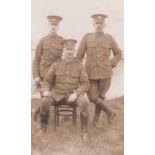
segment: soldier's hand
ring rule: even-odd
[[[114,68],[116,67],[116,63],[115,65],[114,60],[113,58],[111,61],[111,67]]]
[[[40,83],[41,80],[40,77],[36,77],[34,80],[34,81],[36,84]]]
[[[77,98],[77,94],[75,93],[73,93],[69,96],[68,100],[69,104],[71,102],[74,102]]]
[[[42,96],[47,97],[51,95],[51,92],[47,90],[48,91],[43,92],[42,95]]]

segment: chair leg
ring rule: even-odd
[[[57,126],[59,126],[59,108],[60,107],[56,106],[56,110],[57,108],[56,112],[57,122]]]
[[[57,109],[55,105],[54,108],[54,129],[56,132],[56,126],[57,124],[56,125],[57,121],[57,115],[56,111]]]
[[[76,127],[77,125],[77,111],[75,105],[73,108],[73,126]]]
[[[75,107],[75,126],[77,126],[77,107]]]

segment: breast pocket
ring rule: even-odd
[[[54,47],[54,48],[58,50],[62,50],[63,48],[61,44],[56,43]]]
[[[102,45],[103,48],[107,49],[111,49],[111,44],[109,43],[105,44],[104,42]]]
[[[87,55],[90,56],[95,54],[96,44],[95,42],[91,41],[92,42],[88,42],[87,45]]]
[[[60,44],[56,44],[54,47],[54,48],[52,52],[53,56],[57,59],[61,58],[62,54],[63,48]]]
[[[111,49],[111,45],[109,44],[102,44],[103,51],[103,55],[110,55]]]
[[[56,82],[61,83],[65,83],[65,72],[62,70],[58,70],[55,72],[56,78]]]
[[[95,48],[96,46],[96,45],[95,41],[88,41],[87,46],[89,48]]]
[[[72,72],[68,75],[70,75],[69,78],[69,79],[68,83],[73,84],[78,84],[79,82],[80,76],[79,72]]]
[[[49,49],[50,49],[51,43],[47,41],[46,40],[43,44],[43,49],[46,49],[44,50]]]

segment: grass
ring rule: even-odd
[[[60,126],[56,128],[58,129],[54,133],[53,124],[53,118],[52,111],[53,109],[51,107],[51,113],[48,127],[48,131],[47,134],[43,135],[39,135],[38,133],[39,129],[39,122],[33,122],[32,120],[32,155],[123,155],[124,153],[124,130],[123,132],[124,126],[124,102],[123,97],[122,97],[114,99],[110,100],[109,100],[105,103],[114,110],[117,114],[116,120],[115,120],[113,124],[109,125],[107,121],[106,115],[102,112],[101,116],[100,117],[100,121],[103,125],[103,127],[101,128],[95,128],[92,124],[93,117],[94,111],[94,106],[91,102],[90,104],[89,111],[90,116],[89,123],[89,140],[88,142],[84,142],[81,137],[80,122],[80,118],[78,114],[78,125],[75,129],[72,125],[70,118],[61,118],[60,121]],[[32,99],[32,110],[38,105],[39,101],[40,100],[34,99]]]

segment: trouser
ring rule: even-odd
[[[90,88],[88,92],[88,96],[89,100],[95,104],[96,105],[95,110],[95,112],[94,121],[98,121],[101,111],[102,110],[108,115],[110,115],[112,111],[107,107],[104,103],[105,96],[108,91],[110,87],[111,81],[111,76],[110,78],[98,80],[91,80],[90,78]]]
[[[81,112],[80,117],[81,115],[81,127],[84,132],[87,132],[88,118],[89,117],[88,110],[88,101],[84,95],[79,95],[76,100],[75,103],[78,107],[80,107]],[[50,97],[46,97],[42,98],[41,103],[40,110],[41,126],[47,126],[49,117],[49,110],[50,106],[54,106],[52,105],[57,104],[53,97],[51,95]]]

